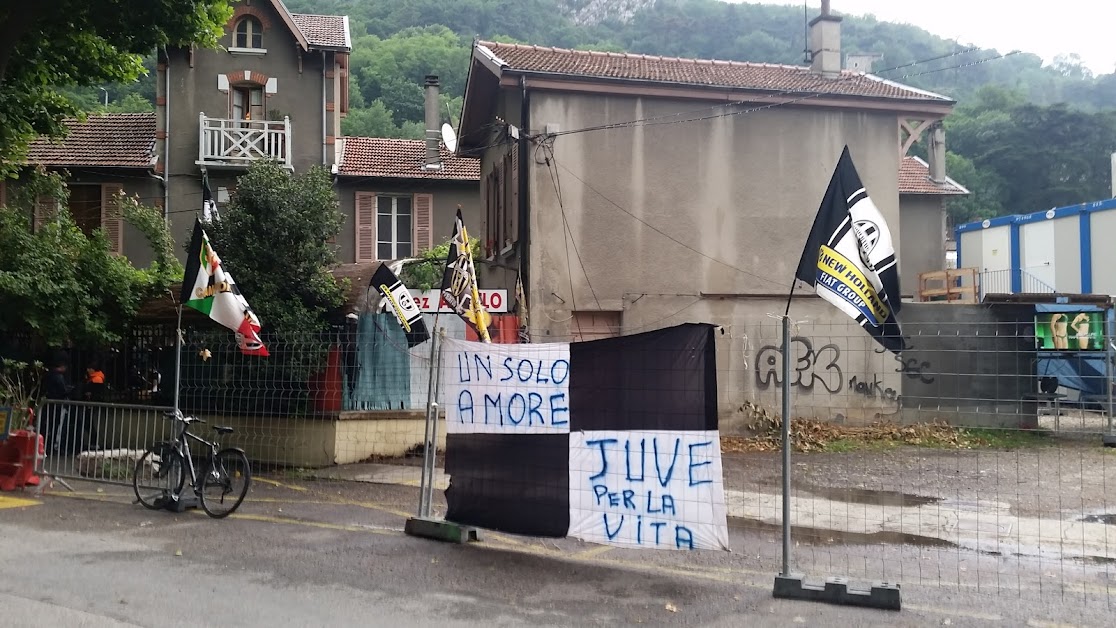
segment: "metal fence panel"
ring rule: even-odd
[[[47,400],[41,404],[37,412],[38,430],[46,439],[46,456],[38,465],[40,473],[54,478],[87,480],[98,482],[131,485],[134,466],[151,443],[173,439],[173,422],[163,415],[172,409],[165,406],[127,405],[59,400]]]

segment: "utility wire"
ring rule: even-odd
[[[636,215],[592,186],[560,162],[554,159],[555,166],[564,170],[585,187],[618,210],[655,232],[699,256],[744,274],[776,286],[781,290],[789,289],[787,285],[741,268],[733,264],[709,255],[680,240]]]

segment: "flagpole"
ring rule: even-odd
[[[790,501],[791,483],[791,438],[790,434],[791,416],[791,408],[790,397],[791,391],[790,370],[791,359],[790,352],[790,326],[789,309],[790,299],[788,298],[787,314],[782,319],[782,569],[781,576],[790,577],[791,547]]]

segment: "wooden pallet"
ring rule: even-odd
[[[919,281],[918,302],[926,302],[944,301],[955,303],[979,303],[979,276],[976,268],[962,268],[937,271],[933,271],[919,274]]]

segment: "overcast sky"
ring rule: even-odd
[[[832,0],[833,12],[846,15],[874,14],[880,20],[913,24],[942,37],[1007,52],[1016,49],[1037,54],[1049,63],[1060,54],[1077,53],[1095,74],[1107,74],[1116,71],[1116,0],[1061,0],[1051,3],[1031,3],[1008,0]],[[765,4],[782,4],[802,6],[802,0],[761,0]],[[811,17],[817,14],[820,0],[807,0]]]

